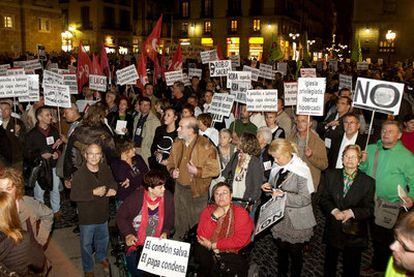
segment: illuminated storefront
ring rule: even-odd
[[[249,40],[249,59],[263,60],[262,59],[263,50],[264,38],[262,37],[250,37]]]
[[[227,38],[227,56],[230,56],[239,55],[240,39],[239,37],[229,37],[231,38]]]
[[[214,40],[211,38],[201,38],[201,45],[206,49],[210,49],[214,48]]]

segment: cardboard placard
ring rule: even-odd
[[[251,67],[246,65],[243,66],[243,71],[250,71],[251,73],[251,80],[254,81],[258,81],[259,76],[260,72],[260,70],[256,68]]]
[[[238,67],[240,66],[240,55],[233,55],[235,56],[230,56],[228,57],[231,62],[232,69],[234,70]]]
[[[182,81],[185,87],[186,86],[191,86],[191,83],[189,78],[188,77],[187,73],[183,72],[182,75]]]
[[[251,84],[249,83],[241,82],[237,82],[233,81],[230,88],[231,92],[231,94],[235,94],[236,96],[235,101],[241,103],[246,104],[246,96],[247,90],[251,88]]]
[[[301,68],[300,70],[300,74],[302,78],[316,78],[317,74],[316,76],[316,68]]]
[[[30,74],[24,76],[27,77],[28,85],[28,92],[26,95],[18,97],[19,102],[23,103],[24,102],[36,102],[40,100],[39,91],[39,75],[37,74]]]
[[[283,76],[286,76],[287,74],[287,63],[285,62],[280,62],[278,63],[277,64],[277,71],[281,72]]]
[[[4,64],[0,65],[0,75],[3,76],[7,74],[7,69],[11,68],[10,64]]]
[[[51,63],[47,65],[47,70],[51,70],[52,72],[52,69],[56,69],[57,71],[58,67],[58,63]]]
[[[215,49],[213,50],[204,51],[200,52],[200,53],[202,64],[206,64],[212,61],[214,61],[218,60],[217,50]]]
[[[275,78],[275,71],[274,71],[272,66],[270,65],[265,64],[261,63],[259,66],[259,77],[270,80],[274,80]]]
[[[352,83],[352,76],[341,74],[339,74],[339,89],[343,88],[347,88],[351,90],[351,92],[353,88]]]
[[[69,86],[65,85],[53,84],[44,84],[44,93],[45,105],[48,106],[67,108],[71,107],[70,95],[69,90]]]
[[[324,95],[326,87],[326,78],[299,78],[298,83],[297,106],[297,115],[303,115],[322,116],[324,107]]]
[[[282,197],[277,197],[269,199],[262,207],[261,205],[259,217],[256,225],[255,234],[256,235],[271,226],[278,221],[284,217],[284,214],[286,202],[286,194]]]
[[[183,75],[182,70],[176,70],[178,71],[173,71],[165,72],[165,77],[167,86],[171,86],[177,81],[183,81]]]
[[[63,77],[63,84],[69,86],[69,88],[70,94],[78,94],[78,89],[77,78],[76,74],[64,74]]]
[[[210,76],[211,77],[221,77],[226,76],[228,72],[232,70],[231,68],[231,64],[230,60],[217,60],[219,61],[215,61],[209,62]]]
[[[242,82],[251,84],[251,72],[247,71],[229,71],[227,75],[227,88],[231,88],[232,81],[233,82]]]
[[[358,78],[356,83],[354,97],[353,102],[353,106],[364,109],[373,110],[384,113],[391,113],[394,115],[398,115],[404,91],[404,84],[402,83],[391,82],[373,79],[363,78]]]
[[[24,67],[26,71],[43,69],[41,64],[39,60],[40,59],[33,59],[35,60],[30,60],[26,61],[25,65]]]
[[[284,105],[287,106],[296,106],[297,104],[297,98],[298,86],[298,82],[284,82]]]
[[[18,75],[25,75],[25,71],[24,68],[17,68],[13,67],[15,68],[10,68],[6,70],[6,74],[7,76]]]
[[[71,73],[69,69],[59,69],[58,68],[57,73],[62,75],[65,74],[70,74]]]
[[[26,62],[27,61],[13,61],[13,67],[16,68],[22,68],[24,69]]]
[[[89,88],[93,90],[101,91],[102,92],[106,92],[107,88],[107,77],[105,76],[96,75],[90,74],[89,77]]]
[[[277,89],[269,89],[265,90],[247,90],[246,97],[246,105],[247,111],[252,112],[256,111],[271,112],[277,112],[278,108],[278,93]]]
[[[26,75],[13,75],[9,76],[1,76],[0,79],[0,98],[7,98],[23,96],[27,95],[28,91],[28,81]]]
[[[140,258],[139,257],[138,269],[160,276],[185,277],[187,271],[188,261],[190,254],[190,243],[187,243],[173,240],[163,239],[147,236],[143,248]]]
[[[367,70],[369,69],[369,63],[367,62],[357,62],[357,70],[362,70],[360,71]]]
[[[43,80],[42,84],[43,88],[46,84],[52,84],[50,85],[58,84],[62,85],[63,83],[64,78],[63,75],[58,74],[49,70],[44,70],[43,75]]]
[[[213,97],[211,105],[209,111],[212,114],[220,115],[225,117],[229,116],[235,99],[235,95],[228,94],[224,93],[215,93]]]
[[[139,78],[135,65],[133,65],[133,64],[129,66],[116,71],[117,81],[117,82],[119,85],[123,85],[127,84],[136,83],[136,80]]]
[[[188,76],[190,80],[193,76],[194,76],[198,77],[200,81],[202,78],[202,69],[194,68],[188,68]]]

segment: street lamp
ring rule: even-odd
[[[394,31],[390,30],[388,30],[385,36],[386,39],[388,43],[388,64],[390,64],[391,56],[392,53],[394,49],[394,42],[396,38],[396,33]]]
[[[289,33],[289,37],[293,38],[291,39],[294,40],[301,35],[298,33]]]

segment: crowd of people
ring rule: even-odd
[[[278,72],[273,81],[263,80],[251,83],[254,89],[278,89],[277,112],[251,112],[241,102],[234,105],[230,116],[219,122],[210,111],[214,94],[229,92],[220,78],[210,78],[206,67],[201,78],[192,76],[189,87],[178,81],[168,88],[161,79],[154,78],[141,89],[132,85],[121,86],[109,85],[106,93],[100,93],[84,86],[81,94],[73,96],[71,108],[61,109],[45,105],[43,96],[35,103],[28,105],[9,99],[0,99],[1,118],[0,141],[0,270],[14,272],[19,276],[27,276],[28,272],[44,272],[54,266],[42,250],[47,248],[53,223],[62,219],[62,190],[68,191],[71,201],[76,203],[82,264],[85,276],[94,276],[94,264],[100,264],[104,270],[109,270],[108,251],[110,237],[108,226],[112,209],[120,236],[126,246],[125,256],[130,276],[145,276],[145,272],[136,268],[147,235],[184,241],[195,226],[197,238],[191,249],[197,265],[197,276],[247,276],[249,269],[248,251],[262,236],[253,236],[260,208],[270,198],[285,198],[284,217],[265,231],[274,239],[277,255],[277,269],[278,276],[302,276],[304,250],[314,235],[315,225],[321,224],[315,214],[319,208],[325,217],[324,242],[326,246],[323,276],[336,276],[338,269],[338,256],[342,254],[343,267],[342,276],[349,277],[387,272],[414,274],[414,237],[414,214],[407,212],[414,204],[414,118],[413,69],[399,64],[387,69],[374,64],[368,71],[358,72],[349,64],[341,63],[338,73],[325,68],[317,73],[327,79],[324,115],[319,117],[296,115],[293,108],[284,105],[283,82],[294,80],[293,69],[284,76]],[[371,111],[352,108],[352,88],[338,88],[339,73],[406,83],[400,113],[395,117],[377,113],[370,128]],[[361,255],[371,240],[373,255],[370,267],[361,269]],[[49,195],[49,202],[45,202],[45,192]],[[33,198],[24,192],[33,192]]]

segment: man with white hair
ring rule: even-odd
[[[268,180],[270,173],[273,161],[273,157],[268,153],[268,149],[270,144],[272,140],[272,130],[268,127],[263,126],[259,128],[256,134],[256,139],[257,137],[260,147],[261,151],[259,157],[260,161],[263,163],[264,171],[264,175],[266,179],[267,180]]]

